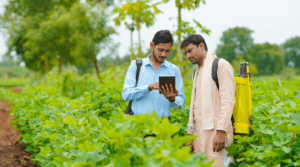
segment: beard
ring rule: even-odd
[[[159,60],[157,54],[156,56],[155,52],[153,48],[153,56],[156,61],[156,62],[161,63],[165,62],[163,61],[165,60],[161,61]]]
[[[200,57],[196,60],[195,58],[195,62],[192,64],[199,64],[201,67],[203,64],[203,62],[201,62],[202,58],[204,57],[202,53],[201,55],[201,52],[197,51],[199,52],[197,52],[199,56],[197,57]]]

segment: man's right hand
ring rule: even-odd
[[[148,87],[149,91],[154,90],[152,89],[156,90],[159,90],[159,82],[157,82],[150,84]]]
[[[189,142],[185,145],[186,147],[190,145],[193,147],[194,150],[194,140]]]
[[[186,147],[190,145],[192,146],[192,150],[194,150],[190,152],[194,152],[195,149],[194,144],[194,140],[189,142],[184,146]]]
[[[194,141],[196,140],[193,140],[191,141],[185,144],[187,145],[185,145],[186,147],[191,145],[192,147],[192,151],[190,152],[194,152],[195,148]],[[187,134],[190,135],[192,134]]]

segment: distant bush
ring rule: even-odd
[[[280,79],[283,80],[289,80],[293,79],[296,75],[296,69],[292,67],[286,67],[281,71],[280,75]]]

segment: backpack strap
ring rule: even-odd
[[[218,62],[220,59],[220,57],[218,57],[214,59],[212,67],[212,77],[215,82],[218,89],[219,91],[219,86],[217,74],[218,66]]]
[[[142,64],[142,59],[138,58],[136,60],[137,69],[136,76],[136,85],[134,86],[137,86],[138,79],[139,77],[140,71]]]
[[[218,66],[218,62],[220,59],[220,57],[218,57],[214,59],[212,67],[212,77],[215,82],[218,89],[219,91],[219,86],[217,74]],[[232,126],[234,126],[234,121],[235,123],[233,115],[233,113],[231,118]]]

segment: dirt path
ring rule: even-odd
[[[9,116],[9,113],[11,113],[10,108],[11,106],[4,101],[0,101],[0,167],[37,167],[37,165],[30,161],[31,152],[25,152],[26,146],[23,146],[22,142],[17,140],[21,139],[20,138],[19,131],[14,129],[10,124],[11,120],[9,120],[9,118],[13,118],[13,116]],[[18,89],[14,89],[15,92],[20,92],[21,90],[19,87]]]

